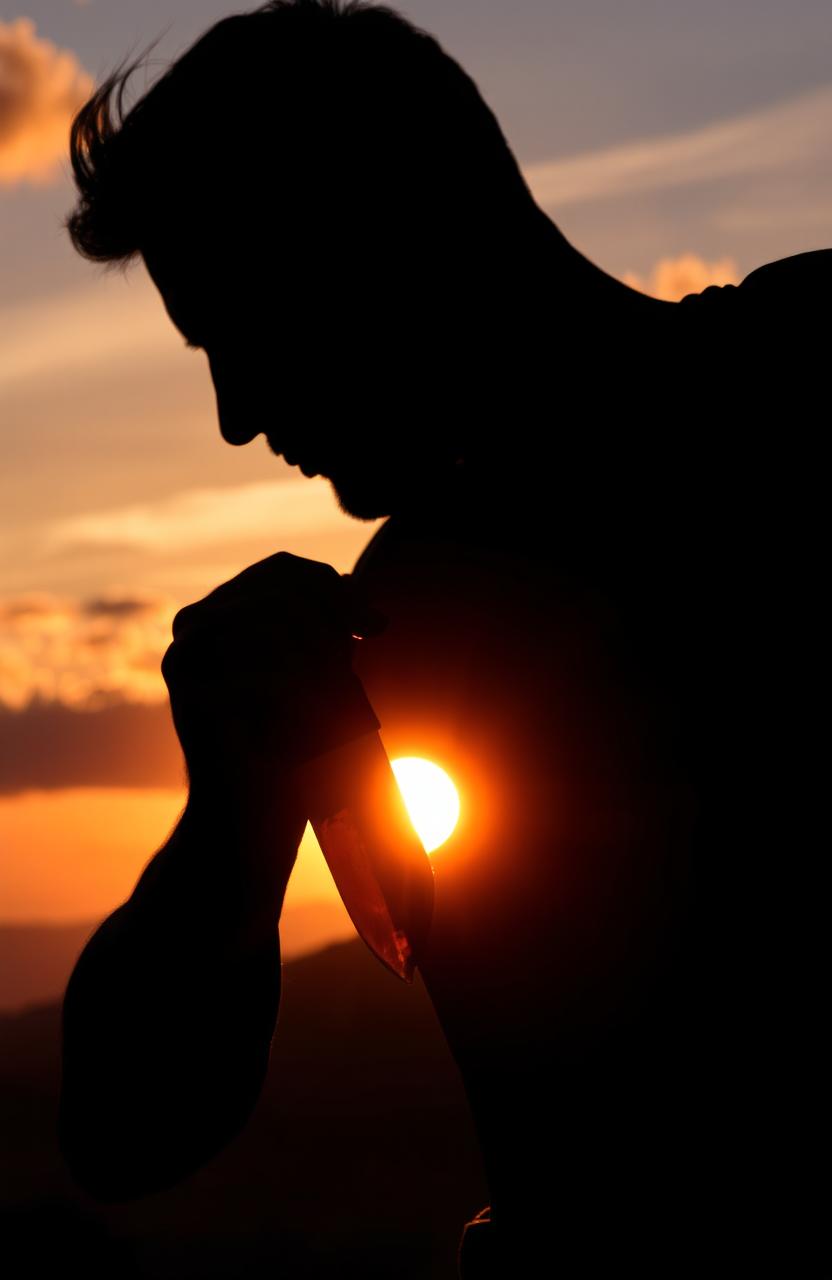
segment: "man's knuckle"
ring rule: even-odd
[[[163,655],[161,662],[161,674],[166,683],[169,684],[175,676],[178,660],[178,651],[174,642],[168,646]]]
[[[172,632],[174,639],[187,628],[192,625],[197,615],[199,608],[199,604],[191,604],[181,607],[173,618],[172,627]]]

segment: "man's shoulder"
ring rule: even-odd
[[[832,291],[832,249],[820,249],[793,255],[761,265],[745,276],[739,284],[710,285],[700,292],[686,295],[680,302],[686,311],[708,317],[713,321],[724,320],[741,328],[735,330],[735,339],[740,340],[747,325],[757,341],[764,335],[782,342],[797,332],[811,331],[822,313],[824,320]]]
[[[379,661],[400,661],[410,669],[432,673],[431,680],[446,671],[477,685],[510,667],[546,665],[552,659],[547,638],[555,629],[561,594],[552,580],[546,546],[525,535],[525,528],[492,503],[489,496],[462,487],[422,512],[392,516],[376,531],[356,563],[352,574],[370,600],[390,621],[384,645],[378,645]]]
[[[827,298],[832,290],[832,249],[820,249],[797,254],[762,265],[747,275],[739,286],[744,296],[786,301],[798,297],[807,302]]]

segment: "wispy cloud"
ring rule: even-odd
[[[166,314],[158,294],[146,274],[140,272],[127,276],[103,277],[85,287],[60,295],[0,309],[0,388],[53,375],[69,370],[92,371],[120,359],[139,361],[171,355],[182,360],[186,358],[182,342]]]
[[[600,150],[525,167],[524,174],[538,203],[555,210],[576,204],[615,199],[638,192],[712,182],[716,180],[819,170],[826,174],[832,142],[832,86],[826,86],[790,100],[681,133],[647,138]]]
[[[677,257],[661,259],[645,278],[634,272],[624,273],[623,280],[631,287],[666,301],[678,301],[687,294],[700,292],[710,285],[738,284],[740,276],[736,261],[727,257],[710,263],[692,252]]]
[[[55,523],[45,531],[47,546],[54,552],[115,548],[136,551],[182,554],[260,537],[287,537],[339,533],[346,522],[327,480],[318,478],[303,480],[285,479],[249,484],[231,488],[194,489],[166,498],[73,517]]]
[[[58,162],[67,155],[69,126],[75,112],[92,92],[93,82],[70,51],[60,50],[50,41],[39,37],[31,19],[21,17],[9,23],[0,21],[0,184],[16,184],[26,180],[38,183],[51,181],[58,171]]]

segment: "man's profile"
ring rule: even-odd
[[[481,788],[482,809],[436,872],[436,917],[420,968],[466,1085],[490,1181],[492,1218],[466,1234],[463,1275],[599,1275],[630,1268],[645,1276],[823,1274],[821,1185],[810,1166],[823,1147],[819,1026],[823,968],[809,905],[822,899],[811,817],[798,774],[813,670],[806,634],[815,579],[817,478],[802,475],[802,448],[772,434],[771,413],[798,433],[815,374],[804,362],[831,268],[824,251],[759,269],[737,288],[664,304],[624,286],[579,254],[535,203],[498,124],[470,78],[433,38],[385,6],[329,0],[281,0],[217,23],[125,114],[122,67],[76,116],[70,152],[80,199],[67,224],[76,249],[95,262],[144,261],[174,325],[207,356],[223,438],[238,446],[264,434],[274,454],[330,480],[344,510],[359,519],[389,517],[346,580],[328,567],[277,553],[179,613],[163,668],[189,773],[189,802],[174,833],[81,956],[65,996],[61,1143],[76,1177],[101,1199],[129,1198],[174,1183],[219,1151],[249,1117],[264,1078],[281,991],[277,919],[306,816],[292,786],[292,737],[322,676],[349,684],[353,664],[391,742],[442,741]],[[207,1053],[200,1037],[209,1007],[216,1037]],[[713,394],[690,371],[711,370]]]

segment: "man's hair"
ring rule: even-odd
[[[254,205],[273,212],[285,235],[368,238],[376,245],[412,232],[434,253],[480,256],[536,206],[497,121],[472,80],[434,38],[388,7],[357,0],[273,0],[259,9],[225,18],[209,29],[125,112],[125,93],[129,78],[147,55],[119,66],[80,109],[71,126],[70,157],[79,199],[64,224],[78,253],[94,261],[125,266],[155,240],[180,230],[191,241],[205,228],[227,225],[239,232]]]

